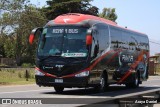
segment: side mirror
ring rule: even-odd
[[[35,36],[34,34],[30,34],[29,39],[30,46],[31,44],[32,46]]]
[[[92,44],[92,37],[91,33],[92,35],[92,30],[90,28],[87,32],[86,39],[86,44],[87,46]]]
[[[86,38],[86,45],[91,45],[92,43],[92,36],[91,35],[87,35]]]
[[[37,35],[38,32],[42,32],[43,28],[34,28],[31,33],[29,37],[29,43],[32,45],[36,35]]]

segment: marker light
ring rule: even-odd
[[[45,74],[36,69],[35,70],[35,75],[40,76],[44,76]]]
[[[80,73],[75,75],[75,77],[84,77],[89,76],[89,71],[84,71]]]

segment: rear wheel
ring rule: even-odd
[[[133,76],[133,81],[129,83],[127,83],[125,84],[127,88],[138,88],[139,86],[139,81],[140,81],[138,73],[135,73]]]
[[[58,93],[62,93],[64,89],[64,87],[56,86],[54,86],[55,91]]]

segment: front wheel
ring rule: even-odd
[[[139,81],[140,81],[138,73],[134,73],[136,74],[133,74],[133,81],[125,84],[127,88],[138,88],[139,86]]]
[[[107,73],[103,73],[100,78],[100,83],[98,87],[98,90],[101,92],[105,92],[108,86],[109,86],[108,83],[108,78],[106,74]]]
[[[62,93],[64,89],[64,87],[56,86],[54,86],[55,91],[58,93]]]

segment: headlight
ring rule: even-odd
[[[84,77],[89,76],[89,71],[84,71],[80,73],[75,75],[75,77]]]
[[[45,74],[36,69],[35,70],[35,75],[40,76],[44,76]]]

